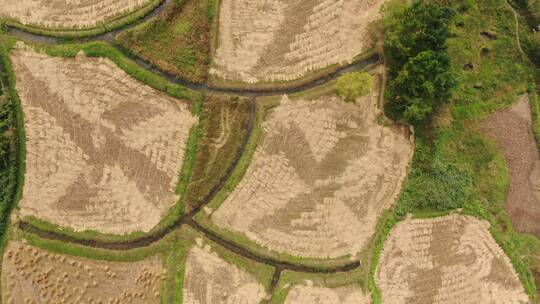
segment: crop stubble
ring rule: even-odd
[[[160,303],[160,293],[161,283],[165,275],[165,271],[159,258],[153,257],[142,261],[126,263],[99,261],[53,253],[27,245],[19,241],[11,241],[5,250],[2,268],[2,296],[4,304],[51,303],[108,303],[112,304],[121,303]]]
[[[195,244],[188,253],[186,264],[183,291],[183,304],[189,304],[210,303],[251,304],[260,303],[266,296],[266,292],[261,283],[256,280],[253,276],[234,265],[228,263],[222,259],[212,250],[210,245],[204,243],[203,239],[197,238]]]
[[[488,222],[469,216],[452,214],[447,216],[430,219],[407,219],[397,224],[392,230],[383,247],[376,275],[376,282],[381,291],[384,303],[394,304],[401,303],[476,303],[529,303],[528,298],[509,259],[490,234]]]
[[[306,281],[304,284],[296,285],[290,290],[284,303],[287,304],[326,304],[330,303],[335,304],[366,304],[371,303],[371,299],[368,295],[364,295],[360,287],[352,285],[343,287],[331,288],[316,286],[315,287],[311,281]]]
[[[341,64],[349,62],[357,55],[361,54],[369,43],[368,26],[371,22],[377,20],[383,0],[296,0],[292,1],[278,0],[223,0],[220,5],[218,46],[215,55],[214,66],[209,72],[221,79],[238,80],[250,83],[262,81],[287,81],[299,78],[311,71],[318,70],[334,64]]]
[[[19,214],[24,217],[31,215],[61,226],[72,228],[77,231],[89,229],[107,233],[123,234],[135,231],[148,231],[157,224],[167,211],[179,199],[175,192],[189,130],[197,120],[191,113],[186,103],[172,98],[134,80],[109,60],[101,58],[88,58],[80,54],[74,59],[59,58],[37,53],[20,45],[12,54],[12,58],[25,119],[27,147],[25,181]]]
[[[0,16],[6,16],[14,19],[26,25],[35,25],[50,28],[84,28],[93,27],[107,20],[125,13],[134,11],[149,3],[150,0],[21,0],[17,1],[9,0],[0,0]]]
[[[378,94],[373,92],[354,103],[347,103],[335,96],[326,96],[308,100],[291,100],[286,96],[282,97],[280,105],[272,109],[263,125],[263,136],[243,179],[233,192],[211,216],[211,220],[219,227],[244,234],[257,243],[272,250],[299,256],[318,258],[335,258],[359,253],[374,233],[376,222],[382,210],[391,206],[399,193],[413,150],[408,131],[401,127],[380,125],[377,121],[380,111],[377,107]]]

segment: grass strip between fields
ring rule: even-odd
[[[529,101],[531,109],[532,122],[532,126],[533,132],[539,152],[540,150],[540,99],[539,99],[536,86],[530,83],[528,92],[529,94]]]

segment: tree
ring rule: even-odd
[[[417,0],[411,7],[404,10],[400,17],[398,22],[393,22],[385,32],[385,41],[384,46],[387,57],[391,65],[391,73],[395,76],[408,61],[411,58],[415,58],[421,51],[430,50],[437,52],[447,50],[446,40],[451,36],[449,26],[454,14],[450,8],[433,4],[427,4]]]
[[[339,96],[343,97],[346,101],[353,102],[358,98],[365,95],[369,94],[372,88],[373,84],[373,78],[370,74],[363,72],[357,72],[355,73],[348,73],[338,78],[337,83],[337,92]]]
[[[392,83],[390,88],[393,93],[393,99],[391,101],[403,114],[408,121],[415,123],[421,122],[425,119],[446,100],[450,97],[451,93],[457,82],[455,77],[451,70],[450,59],[446,53],[430,51],[423,51],[409,61],[399,73]]]

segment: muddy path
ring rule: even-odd
[[[249,250],[222,238],[217,234],[194,221],[194,216],[220,191],[236,167],[252,134],[255,117],[257,109],[256,104],[256,97],[296,93],[311,89],[337,79],[341,74],[357,71],[365,70],[369,67],[381,63],[380,55],[376,53],[369,57],[343,66],[332,72],[317,78],[307,83],[292,87],[276,89],[226,89],[214,88],[206,84],[197,84],[186,81],[164,71],[132,53],[116,43],[116,36],[121,32],[160,14],[172,0],[167,0],[142,19],[128,26],[97,36],[72,40],[68,42],[81,43],[96,41],[101,41],[111,44],[140,67],[165,78],[171,82],[205,94],[226,94],[250,97],[251,106],[248,124],[248,129],[234,159],[217,185],[204,197],[197,204],[191,211],[180,217],[171,225],[161,231],[132,240],[116,242],[110,242],[87,239],[80,239],[58,233],[42,230],[26,222],[17,223],[18,228],[25,232],[35,234],[42,238],[97,248],[112,250],[128,250],[148,246],[161,240],[170,233],[183,225],[187,225],[198,231],[209,239],[230,251],[251,260],[274,267],[275,271],[272,280],[272,290],[277,285],[282,271],[287,270],[309,273],[334,273],[351,271],[360,267],[360,262],[352,262],[344,265],[329,267],[314,267],[280,261],[275,259],[253,253]],[[54,45],[63,43],[67,41],[51,37],[29,33],[12,27],[7,27],[7,34],[23,41],[35,44]]]

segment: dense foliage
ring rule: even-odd
[[[451,37],[450,26],[454,13],[448,7],[420,2],[416,2],[410,7],[405,9],[401,12],[393,12],[395,21],[386,23],[384,48],[390,75],[390,81],[387,93],[387,109],[389,114],[395,118],[404,118],[411,123],[418,124],[430,118],[440,105],[447,101],[451,95],[452,90],[456,85],[456,79],[451,69],[450,58],[447,51],[447,40]]]
[[[358,72],[354,73],[348,73],[344,75],[339,77],[337,81],[337,92],[339,96],[343,97],[346,101],[350,102],[354,102],[358,98],[366,95],[371,91],[373,84],[373,78],[370,74],[363,72]]]

